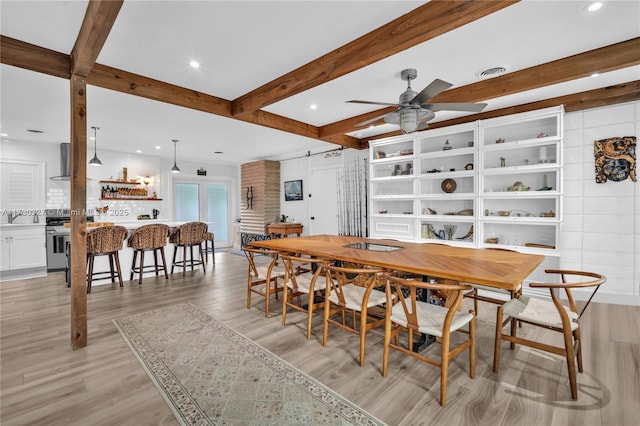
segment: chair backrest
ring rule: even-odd
[[[579,319],[585,311],[601,285],[606,281],[606,277],[601,274],[591,272],[571,270],[562,270],[548,269],[544,271],[549,274],[556,274],[561,276],[561,283],[529,283],[530,288],[549,288],[551,297],[559,312],[564,321],[569,321],[567,313],[560,300],[556,290],[560,289],[564,289],[571,311],[577,313]],[[571,291],[572,288],[588,288],[595,287],[590,297],[580,311],[578,312],[576,303]],[[568,276],[583,280],[570,283],[566,280]]]
[[[167,242],[167,237],[169,236],[170,230],[169,226],[165,224],[148,224],[150,225],[145,225],[138,228],[133,231],[128,241],[129,246],[135,249],[141,249],[158,248],[166,246]]]
[[[105,226],[93,229],[87,233],[87,253],[91,253],[93,254],[114,252],[122,249],[124,241],[129,231],[123,226]]]
[[[394,303],[400,303],[404,311],[408,323],[407,328],[418,331],[420,325],[418,321],[418,304],[419,300],[417,294],[419,289],[438,290],[445,290],[455,298],[449,306],[442,329],[449,329],[452,319],[462,303],[464,291],[472,289],[470,285],[449,281],[446,283],[431,283],[415,280],[401,278],[383,273],[382,277],[386,283],[387,307],[387,315],[390,316],[391,310]]]
[[[335,293],[341,306],[346,306],[346,300],[344,294],[343,287],[347,285],[355,285],[367,288],[363,298],[368,298],[370,293],[378,284],[377,279],[384,271],[383,269],[362,267],[344,267],[327,264],[320,264],[326,278],[326,288],[329,293]]]
[[[294,292],[298,291],[297,279],[296,278],[301,267],[311,267],[312,269],[316,266],[314,270],[313,279],[317,279],[321,272],[320,264],[328,264],[333,261],[320,258],[312,258],[295,255],[281,253],[279,255],[283,262],[285,270],[284,283],[291,282]]]
[[[170,242],[179,245],[192,245],[202,243],[205,239],[205,235],[208,230],[208,225],[203,222],[189,222],[175,228],[174,232],[170,235]]]
[[[256,278],[260,275],[255,262],[255,255],[270,255],[273,259],[269,267],[269,272],[276,265],[279,254],[278,252],[274,250],[258,248],[250,247],[243,247],[242,249],[245,256],[248,262],[248,273]]]

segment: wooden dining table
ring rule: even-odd
[[[253,246],[284,252],[295,253],[324,258],[357,263],[416,274],[478,284],[514,291],[544,260],[544,256],[510,251],[451,246],[440,244],[403,242],[394,240],[328,235],[315,235],[295,238],[263,240],[251,242]]]

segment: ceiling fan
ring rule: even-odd
[[[389,124],[399,125],[404,133],[410,133],[420,130],[426,129],[428,126],[427,122],[431,120],[435,117],[434,111],[446,110],[453,111],[480,112],[488,105],[485,103],[426,103],[428,101],[453,85],[437,78],[419,93],[415,92],[411,86],[411,81],[417,77],[417,73],[416,69],[406,69],[401,72],[401,79],[407,82],[407,89],[400,95],[398,104],[357,100],[351,100],[346,102],[354,103],[390,106],[396,106],[397,110],[390,113],[384,114],[357,124],[359,126],[363,126],[376,121],[384,117],[384,121]]]

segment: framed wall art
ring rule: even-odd
[[[293,180],[291,181],[285,181],[284,183],[285,201],[289,201],[302,200],[303,198],[303,180]]]

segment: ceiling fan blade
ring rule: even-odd
[[[481,112],[488,104],[485,103],[426,103],[421,105],[422,108],[428,109],[432,111],[444,111],[442,110],[451,111]]]
[[[352,100],[350,100],[345,102],[350,103],[367,104],[374,105],[393,106],[397,107],[399,105],[395,103],[373,102],[375,101]]]
[[[409,102],[412,104],[421,104],[426,101],[434,97],[445,90],[446,90],[452,86],[452,84],[445,81],[438,79],[436,79],[433,81],[419,93]]]
[[[358,127],[364,126],[379,120],[387,115],[388,114],[384,114],[377,116],[368,120],[358,123],[355,125]]]

